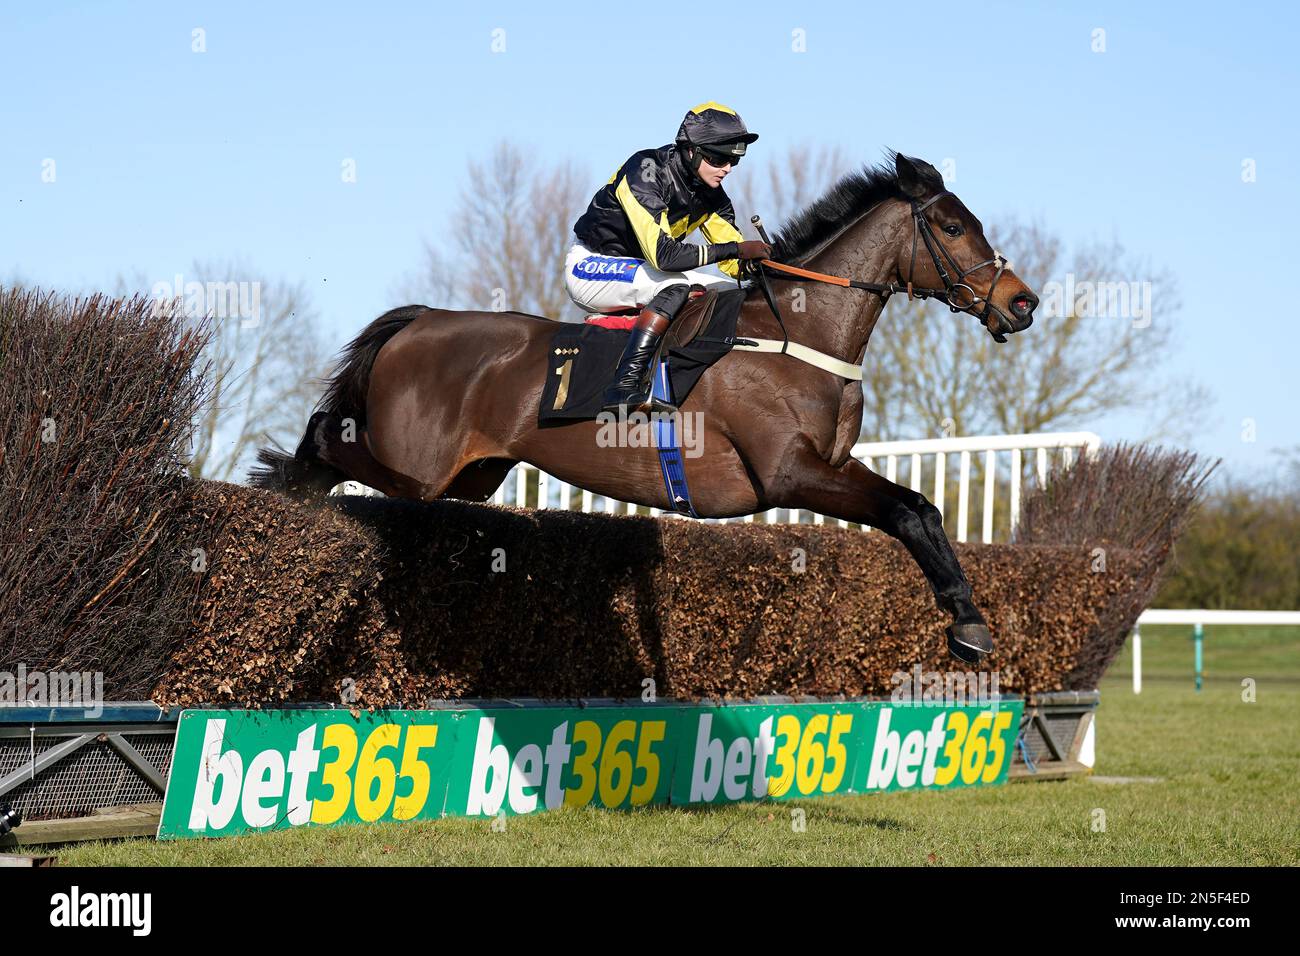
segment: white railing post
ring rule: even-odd
[[[983,501],[982,532],[982,542],[991,543],[993,539],[993,523],[996,465],[996,452],[991,449],[985,452],[984,496]]]
[[[1020,448],[1013,448],[1011,454],[1011,466],[1009,504],[1010,531],[1013,536],[1018,526],[1020,507],[1020,489],[1023,465],[1022,460],[1022,452]]]
[[[1135,624],[1132,631],[1133,675],[1133,694],[1140,694],[1142,689],[1142,678],[1141,671],[1142,667],[1141,640],[1140,625]]]
[[[527,473],[529,466],[522,463],[516,467],[515,507],[520,508],[526,507],[527,495]]]
[[[1197,621],[1194,625],[1194,652],[1195,686],[1198,693],[1202,688],[1203,668],[1203,650],[1204,640],[1203,625],[1201,621]]]
[[[538,470],[538,497],[537,508],[541,510],[549,507],[549,475],[543,471]]]
[[[967,538],[969,486],[969,482],[971,459],[969,451],[963,450],[960,454],[959,481],[958,521],[957,538],[958,542],[965,542]]]
[[[935,468],[934,501],[932,502],[942,515],[944,511],[944,507],[946,471],[946,453],[938,450],[935,454]]]

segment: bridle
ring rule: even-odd
[[[954,313],[965,311],[985,322],[992,307],[992,296],[1006,268],[1007,260],[995,250],[992,257],[963,271],[943,244],[939,242],[923,211],[949,193],[945,191],[937,194],[924,203],[911,202],[914,226],[911,260],[909,270],[908,289],[912,288],[911,278],[914,273],[918,233],[923,240],[944,286],[944,290],[925,290],[927,294],[920,297],[940,298]],[[971,274],[990,265],[995,266],[995,274],[986,296],[978,296],[972,287],[964,281]],[[956,274],[955,282],[944,265],[945,258]],[[981,301],[985,304],[979,313],[971,311]],[[964,290],[956,300],[959,290]],[[1001,333],[994,333],[995,339]]]
[[[992,257],[964,270],[936,237],[924,211],[942,198],[952,194],[944,190],[922,203],[910,200],[914,229],[911,255],[906,283],[873,283],[820,273],[766,259],[760,261],[755,273],[766,299],[784,334],[785,326],[768,284],[768,278],[792,281],[814,281],[877,293],[886,298],[894,293],[906,293],[909,299],[935,299],[947,305],[953,313],[965,312],[978,318],[986,328],[994,291],[1007,267],[1007,260],[995,250]],[[943,284],[942,289],[915,286],[913,280],[919,236],[922,241]],[[994,266],[996,270],[987,295],[981,296],[965,281],[970,275],[988,266]],[[1005,333],[989,329],[996,342],[1006,342]],[[983,307],[979,312],[973,311],[982,301]]]

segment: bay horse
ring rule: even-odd
[[[251,483],[304,497],[321,495],[348,478],[398,498],[487,500],[517,462],[526,462],[571,485],[623,501],[672,511],[655,447],[601,447],[596,420],[539,428],[537,419],[554,320],[520,313],[460,311],[406,305],[378,317],[347,346],[295,454],[263,448]],[[880,476],[849,455],[860,431],[863,403],[862,383],[783,354],[732,351],[707,370],[681,406],[683,415],[699,411],[701,454],[683,463],[699,517],[737,517],[773,508],[802,509],[880,529],[903,543],[927,578],[939,608],[953,619],[946,632],[950,653],[971,664],[993,650],[993,639],[942,525],[941,513],[925,496]],[[854,280],[837,284],[818,280],[806,286],[802,311],[782,310],[783,324],[774,313],[771,292],[750,291],[738,317],[737,336],[783,337],[860,367],[873,329],[889,296],[897,291],[938,298],[955,311],[975,315],[997,341],[1029,327],[1038,298],[990,247],[979,221],[951,191],[933,165],[898,154],[889,167],[870,167],[846,177],[778,231],[771,262]]]

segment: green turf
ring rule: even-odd
[[[283,865],[410,864],[747,865],[763,864],[934,865],[1179,865],[1300,864],[1300,797],[1295,793],[1300,754],[1300,628],[1207,628],[1205,689],[1193,691],[1190,628],[1143,629],[1145,691],[1132,695],[1128,648],[1103,683],[1097,742],[1097,776],[1158,777],[1160,781],[1105,784],[1094,779],[1016,784],[996,788],[837,797],[791,804],[749,804],[706,809],[656,808],[630,813],[570,809],[509,820],[501,833],[483,821],[453,820],[401,825],[307,829],[220,840],[159,843],[144,839],[61,848],[60,865]],[[1256,702],[1242,701],[1241,678],[1255,679]],[[791,813],[796,807],[805,813],[806,830],[796,833]],[[1105,832],[1093,828],[1104,811]]]

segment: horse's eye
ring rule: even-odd
[[[962,228],[958,225],[952,224],[944,227],[944,230],[947,235],[951,237],[959,237],[962,233]]]

